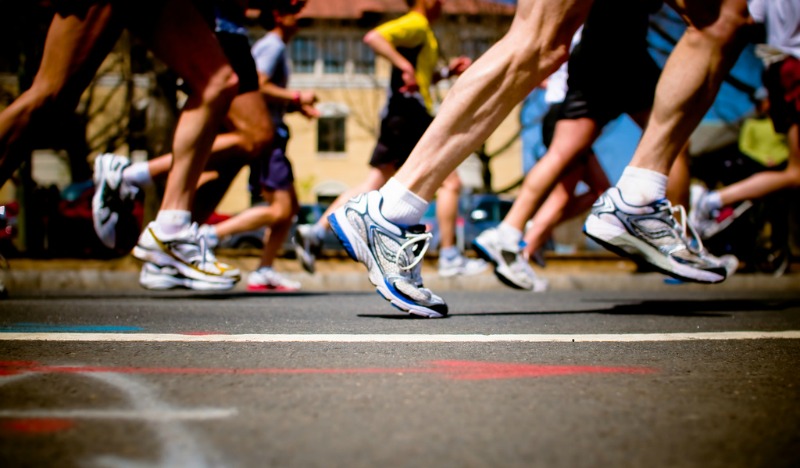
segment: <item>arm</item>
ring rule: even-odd
[[[259,90],[266,99],[275,102],[282,102],[288,104],[291,110],[300,112],[308,118],[319,117],[319,112],[314,106],[318,99],[314,91],[300,91],[287,89],[276,85],[269,81],[269,76],[259,71]]]
[[[394,46],[379,33],[374,30],[370,30],[364,37],[363,42],[373,49],[374,52],[390,61],[392,65],[402,71],[402,77],[405,85],[400,91],[413,91],[417,89],[414,66],[404,57],[397,50]]]

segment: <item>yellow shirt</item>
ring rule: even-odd
[[[393,45],[415,68],[415,76],[419,89],[419,93],[428,111],[432,113],[433,103],[430,92],[430,87],[432,83],[433,74],[436,68],[439,53],[437,40],[426,17],[419,12],[413,11],[401,17],[378,26],[375,30],[385,39]],[[399,70],[393,67],[391,89],[392,93],[398,93],[397,88],[403,85]]]

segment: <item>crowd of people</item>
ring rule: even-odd
[[[421,261],[432,236],[419,221],[435,196],[440,234],[439,275],[478,275],[491,265],[500,281],[516,289],[542,291],[547,285],[529,265],[558,223],[591,209],[583,233],[603,247],[683,281],[721,283],[738,269],[736,257],[712,255],[702,241],[723,229],[720,209],[800,184],[800,6],[792,0],[666,0],[688,23],[662,71],[648,54],[646,38],[650,15],[662,6],[663,0],[519,0],[509,32],[473,63],[468,57],[454,57],[444,65],[432,25],[441,16],[443,0],[407,0],[409,13],[371,29],[363,42],[393,66],[385,105],[367,179],[340,195],[315,225],[298,225],[293,241],[300,264],[312,274],[325,232],[332,229],[352,258],[364,264],[379,294],[406,313],[435,318],[448,315],[447,302],[422,284]],[[40,68],[31,86],[0,115],[0,185],[10,177],[32,145],[31,134],[53,114],[72,109],[124,28],[140,39],[185,82],[189,92],[176,126],[170,153],[138,164],[113,153],[95,157],[93,215],[96,234],[108,248],[130,252],[143,263],[139,283],[147,289],[227,290],[243,277],[237,267],[221,263],[212,252],[223,236],[267,226],[259,268],[247,275],[247,289],[294,291],[302,286],[272,268],[299,209],[292,167],[286,148],[290,133],[283,116],[295,111],[310,119],[318,117],[316,92],[289,89],[290,65],[286,45],[299,30],[298,18],[307,0],[215,1],[168,0],[164,2],[103,1],[56,2]],[[690,135],[712,103],[720,85],[746,43],[765,42],[762,52],[770,115],[776,131],[785,135],[789,153],[786,170],[765,172],[727,187],[696,191],[690,202],[687,144]],[[469,258],[457,247],[455,230],[461,184],[456,168],[534,88],[547,80],[549,111],[543,130],[548,151],[528,173],[510,211],[499,225],[480,234],[473,243],[480,259]],[[591,149],[606,123],[625,113],[643,129],[643,137],[619,180],[612,186]],[[250,190],[265,201],[217,224],[205,224],[240,169],[250,166]],[[144,187],[163,182],[165,191],[156,217],[140,231],[133,217],[133,203]],[[431,85],[444,78],[454,83],[435,116]],[[266,33],[251,46],[245,27],[247,13],[257,18]],[[576,196],[579,181],[590,189]]]

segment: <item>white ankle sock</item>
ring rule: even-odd
[[[523,235],[521,231],[503,221],[498,225],[497,229],[500,239],[501,244],[506,247],[511,249],[515,249],[519,247]]]
[[[168,235],[175,234],[191,224],[191,212],[183,210],[162,210],[158,212],[155,222],[159,232]]]
[[[710,191],[701,200],[701,210],[707,212],[711,212],[715,210],[722,208],[722,203],[720,195],[718,191]]]
[[[625,202],[632,205],[646,205],[666,197],[667,176],[658,172],[642,168],[629,166],[624,169],[622,175],[616,185],[619,189]]]
[[[148,187],[153,185],[153,180],[149,170],[149,165],[145,162],[138,162],[132,164],[123,170],[122,177],[124,181],[140,188]]]
[[[405,227],[418,224],[428,207],[428,202],[411,191],[394,178],[391,178],[380,190],[383,200],[381,212],[386,219],[394,223]]]

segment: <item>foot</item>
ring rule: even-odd
[[[681,280],[704,283],[718,283],[726,279],[729,267],[720,259],[712,255],[704,248],[700,239],[689,226],[691,232],[687,232],[686,215],[682,206],[673,207],[665,198],[643,206],[630,205],[624,201],[618,188],[612,186],[594,204],[584,226],[584,233],[606,248],[620,255],[648,263],[661,272]],[[675,218],[674,213],[680,214],[681,223]]]
[[[215,257],[212,250],[208,248],[205,238],[199,233],[197,224],[193,224],[172,235],[161,234],[155,223],[151,222],[140,236],[138,243],[133,250],[133,255],[144,262],[152,264],[159,268],[170,267],[183,277],[193,280],[194,286],[185,286],[194,289],[231,289],[241,276],[238,269],[220,262]],[[198,282],[209,283],[202,287],[196,287]]]
[[[479,274],[483,272],[488,268],[488,264],[482,259],[470,259],[460,254],[454,258],[450,259],[440,256],[438,263],[438,272],[441,277],[450,277],[459,275],[464,276],[470,276]]]
[[[92,208],[93,226],[98,237],[105,246],[111,249],[127,252],[135,245],[136,235],[140,228],[133,213],[135,197],[139,190],[137,187],[124,181],[122,175],[123,170],[131,165],[127,157],[108,153],[97,156],[94,163],[94,175],[95,191],[92,201]]]
[[[746,200],[734,206],[725,206],[718,210],[711,210],[706,208],[708,205],[705,200],[709,192],[705,188],[698,185],[693,185],[691,191],[691,209],[689,221],[692,226],[697,232],[701,238],[705,240],[710,239],[729,227],[733,222],[753,206],[752,201]]]
[[[274,270],[265,268],[261,268],[249,274],[247,282],[247,291],[265,291],[288,292],[298,291],[302,288],[300,283],[289,279]]]
[[[292,240],[293,242],[296,256],[304,270],[312,274],[315,272],[315,262],[317,254],[320,252],[322,240],[315,234],[313,225],[305,224],[299,224],[296,229]]]
[[[235,283],[229,281],[225,282],[200,280],[183,275],[178,269],[171,265],[161,266],[149,262],[145,262],[140,273],[139,282],[143,288],[151,290],[188,289],[206,291],[228,290],[232,288]]]
[[[484,231],[473,241],[473,245],[480,256],[494,265],[494,273],[501,282],[513,288],[539,292],[547,290],[548,284],[546,280],[538,277],[523,256],[519,245],[511,246],[503,243],[497,229],[491,228]]]
[[[418,225],[405,228],[390,222],[381,215],[380,208],[383,200],[379,192],[373,191],[354,198],[338,209],[328,218],[335,233],[350,256],[367,267],[370,281],[376,286],[378,293],[399,309],[411,314],[432,318],[440,318],[446,316],[448,312],[447,305],[440,297],[423,287],[420,272],[422,258],[429,245],[431,234],[424,231],[424,226]]]

